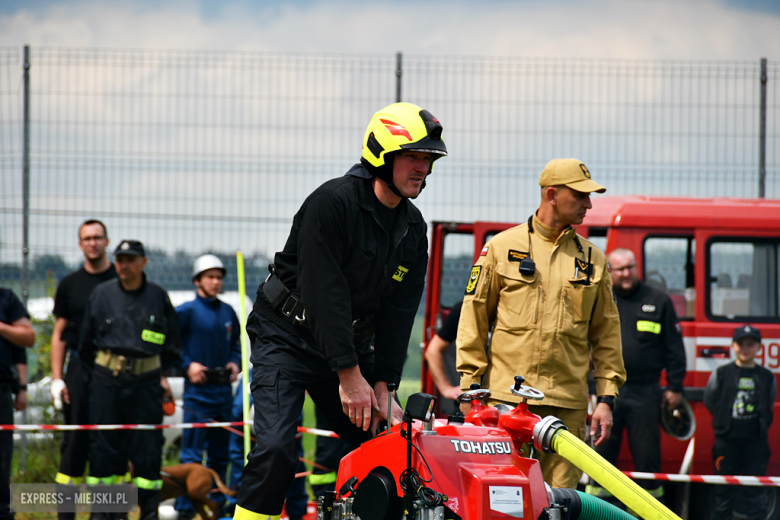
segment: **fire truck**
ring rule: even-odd
[[[713,475],[711,452],[714,439],[711,415],[702,402],[704,390],[712,370],[734,359],[730,347],[733,330],[739,325],[747,323],[760,328],[763,339],[756,361],[778,375],[780,366],[780,200],[719,198],[625,197],[597,197],[592,198],[593,207],[576,231],[607,253],[619,247],[635,251],[640,279],[667,292],[680,319],[687,360],[685,395],[695,418],[695,434],[689,438],[662,434],[662,473],[701,475]],[[433,222],[424,319],[423,349],[428,344],[453,305],[462,299],[470,269],[487,241],[496,234],[518,224],[491,222]],[[707,518],[712,484],[666,483],[667,504],[690,508],[692,518]],[[775,419],[769,432],[771,455],[767,476],[780,476],[780,419],[775,402]],[[769,509],[768,518],[780,518],[780,493],[776,487],[767,487]],[[422,365],[422,390],[430,394],[439,395],[425,363]],[[625,438],[617,468],[626,471],[634,470]],[[524,222],[528,215],[520,215],[519,222]]]

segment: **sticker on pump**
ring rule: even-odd
[[[489,486],[490,505],[490,509],[516,518],[524,518],[523,499],[523,492],[522,487],[514,486]]]

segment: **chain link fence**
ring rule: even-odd
[[[538,175],[548,160],[557,157],[578,157],[611,194],[756,197],[759,189],[760,62],[596,60],[374,55],[352,55],[43,48],[30,48],[29,240],[32,298],[50,294],[57,281],[81,261],[76,228],[87,217],[104,220],[114,244],[124,238],[140,239],[150,251],[149,277],[169,289],[191,289],[189,277],[193,257],[211,251],[227,259],[238,249],[248,257],[247,289],[252,291],[264,276],[266,262],[283,246],[292,218],[306,195],[325,180],[342,174],[360,157],[364,128],[374,111],[400,98],[426,108],[442,121],[450,156],[440,161],[417,203],[428,221],[524,220],[539,202]],[[0,47],[0,285],[18,288],[22,257],[23,49]],[[779,62],[769,61],[766,88],[766,197],[779,198],[777,145],[780,139]],[[229,277],[228,289],[235,288],[235,277]]]

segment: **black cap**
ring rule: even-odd
[[[122,240],[115,250],[114,253],[115,256],[122,254],[123,255],[131,255],[136,256],[145,257],[145,252],[143,244],[139,241],[135,240]]]
[[[746,324],[737,328],[734,332],[733,337],[733,341],[737,342],[745,338],[749,337],[754,339],[759,342],[761,341],[761,334],[759,330],[751,326]]]

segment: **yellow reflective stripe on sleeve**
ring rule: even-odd
[[[74,477],[58,472],[55,477],[55,483],[60,484],[73,485],[80,484],[84,483],[84,476],[78,477]]]
[[[334,471],[329,473],[319,474],[313,474],[309,475],[309,481],[311,485],[322,485],[334,483],[337,481],[337,472]]]
[[[245,509],[238,505],[236,507],[234,515],[233,520],[280,520],[281,515],[272,515],[256,513]]]
[[[650,332],[656,334],[660,334],[661,330],[661,324],[649,321],[639,320],[637,323],[637,331],[644,332]]]
[[[100,477],[86,476],[86,483],[89,485],[98,485],[96,484],[110,485],[122,482],[123,476],[121,475],[114,475],[105,477]]]
[[[603,488],[599,486],[588,484],[585,489],[585,493],[602,499],[611,497],[613,496],[610,492]]]
[[[131,480],[139,489],[152,490],[160,490],[162,487],[162,480],[151,480],[140,477],[136,477]]]
[[[142,330],[142,340],[145,341],[160,345],[163,345],[165,341],[166,335],[161,333],[154,332],[146,329]]]

